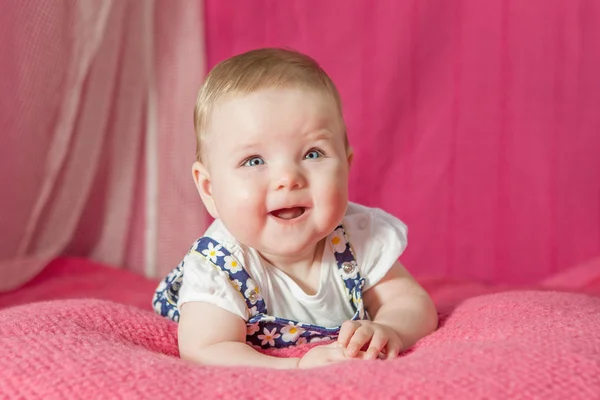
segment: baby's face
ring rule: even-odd
[[[214,206],[214,216],[220,218],[231,233],[241,242],[266,254],[284,256],[298,254],[308,249],[329,234],[341,222],[347,207],[349,161],[342,124],[334,101],[320,92],[297,89],[266,89],[251,94],[235,96],[219,103],[213,112],[205,146],[205,165],[210,177],[210,189]]]

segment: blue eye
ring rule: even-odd
[[[261,165],[265,164],[264,160],[260,157],[255,157],[257,156],[253,157],[252,157],[246,160],[243,165],[245,166],[252,167]]]
[[[313,151],[309,151],[305,156],[305,159],[317,159],[323,156],[323,155],[320,151],[316,150],[311,150]]]

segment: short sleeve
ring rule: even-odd
[[[247,321],[249,317],[247,306],[241,294],[231,283],[227,273],[214,267],[211,263],[199,254],[193,251],[186,255],[183,270],[183,281],[179,291],[178,308],[187,302],[204,302],[212,304],[239,316],[243,319]]]
[[[407,226],[401,221],[392,215],[380,209],[355,206],[351,213],[347,214],[343,224],[348,232],[349,240],[355,252],[361,274],[365,281],[363,290],[367,290],[375,285],[383,278],[407,247]]]

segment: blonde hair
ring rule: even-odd
[[[336,103],[343,124],[341,99],[338,91],[331,79],[315,60],[306,55],[292,50],[273,48],[264,48],[246,52],[227,59],[216,65],[209,73],[199,91],[194,112],[194,126],[196,134],[196,160],[201,160],[202,143],[205,138],[211,112],[215,104],[220,100],[231,94],[248,94],[262,89],[273,88],[306,88],[322,91],[330,95]]]

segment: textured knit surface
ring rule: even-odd
[[[423,340],[409,353],[394,361],[351,362],[313,370],[277,371],[254,368],[203,367],[180,360],[177,356],[176,324],[155,315],[148,305],[145,309],[115,301],[118,295],[111,300],[85,298],[42,301],[9,306],[5,300],[0,316],[0,398],[88,399],[103,398],[143,399],[152,398],[198,399],[203,397],[228,399],[305,397],[323,399],[405,398],[534,399],[592,399],[600,397],[600,298],[581,293],[523,290],[479,295],[442,308],[441,325],[437,332]],[[38,299],[49,296],[48,286],[59,285],[62,280],[46,276],[19,291],[32,299],[33,293],[47,290]],[[100,266],[76,260],[64,260],[49,267],[49,271],[67,271],[69,263],[91,271]],[[274,353],[280,356],[302,355],[309,346]],[[77,289],[73,280],[71,297],[82,297],[87,289]],[[124,286],[133,277],[122,275],[117,288]],[[104,268],[107,275],[123,272]],[[460,290],[467,297],[469,293],[464,284]]]

